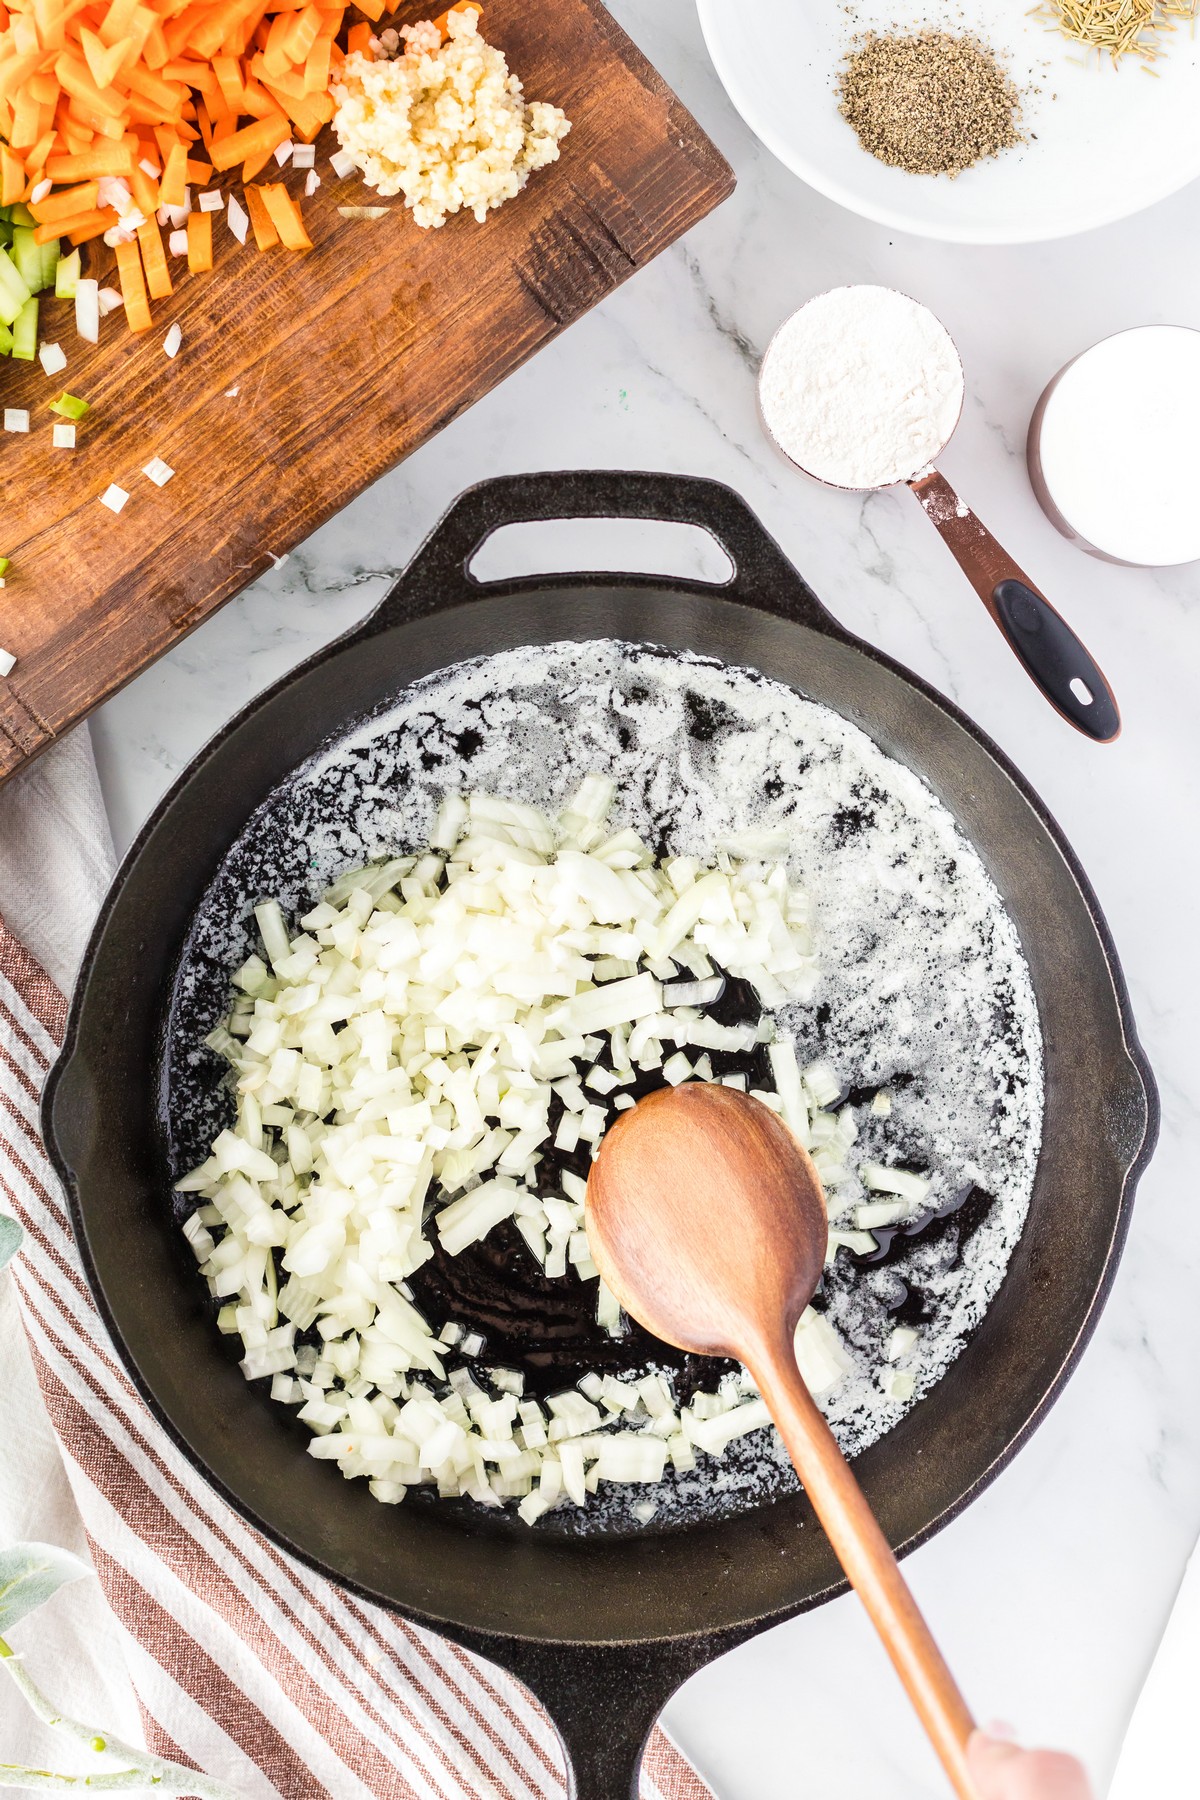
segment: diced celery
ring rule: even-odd
[[[11,331],[4,325],[0,325],[0,354],[9,355],[12,349],[13,339]]]
[[[11,246],[14,228],[5,220],[0,219],[0,247],[6,247]]]
[[[56,238],[40,246],[42,285],[43,291],[56,286],[57,269],[60,259],[60,240]],[[73,294],[65,297],[71,298]]]
[[[22,307],[30,297],[30,291],[18,272],[7,251],[0,247],[0,323],[10,326],[14,323]]]
[[[32,362],[36,357],[38,322],[38,300],[31,296],[20,310],[12,326],[13,344],[11,355],[15,358]]]
[[[11,565],[10,559],[6,557],[0,557],[0,577],[4,577]]]
[[[89,411],[91,406],[88,402],[64,392],[55,402],[50,403],[49,410],[71,421],[80,421]]]
[[[11,206],[0,206],[0,221],[5,222],[9,221],[11,210]]]
[[[37,222],[34,216],[26,205],[18,203],[11,206],[9,210],[9,216],[12,224],[33,228]]]
[[[39,293],[44,286],[41,247],[34,241],[34,229],[20,226],[15,229],[11,256],[20,276],[31,294]]]
[[[81,254],[78,248],[69,255],[59,258],[55,272],[55,293],[57,298],[66,299],[74,299],[81,272]]]

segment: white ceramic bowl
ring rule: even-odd
[[[1181,21],[1149,77],[1128,59],[1120,69],[1071,61],[1084,53],[1024,14],[1028,0],[977,0],[970,13],[972,29],[998,52],[1027,99],[1022,120],[1030,141],[951,178],[911,175],[886,166],[865,152],[837,109],[836,78],[855,34],[867,29],[895,30],[899,17],[893,0],[859,0],[852,15],[827,0],[697,0],[710,55],[734,104],[759,140],[803,180],[859,215],[923,236],[972,243],[1016,243],[1061,237],[1120,219],[1158,201],[1200,175],[1200,33]],[[900,13],[904,27],[963,31],[962,17],[944,0],[915,0]]]

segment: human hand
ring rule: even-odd
[[[1026,1750],[1003,1738],[990,1736],[978,1730],[973,1733],[967,1748],[968,1767],[982,1800],[1092,1800],[1092,1789],[1085,1771],[1076,1758],[1061,1752],[1046,1750]]]

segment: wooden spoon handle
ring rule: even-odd
[[[764,1350],[758,1366],[748,1365],[818,1516],[848,1578],[862,1600],[960,1800],[979,1800],[966,1766],[965,1746],[976,1724],[896,1562],[893,1552],[799,1371],[791,1344]]]

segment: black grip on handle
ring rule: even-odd
[[[1098,742],[1110,742],[1120,734],[1121,722],[1116,700],[1102,671],[1072,629],[1043,596],[1018,579],[1006,579],[997,585],[993,593],[996,621],[1033,680],[1062,715],[1081,732]],[[1077,692],[1072,684],[1080,682],[1088,698]]]
[[[520,474],[494,478],[467,489],[453,503],[357,635],[368,636],[455,604],[562,579],[549,576],[482,583],[470,574],[469,563],[489,536],[509,524],[589,518],[633,519],[688,524],[706,530],[728,555],[735,572],[725,584],[672,577],[670,587],[744,598],[827,631],[832,620],[745,501],[732,488],[709,478],[644,471],[585,470]],[[632,573],[626,575],[602,574],[596,579],[618,586],[657,579]]]

